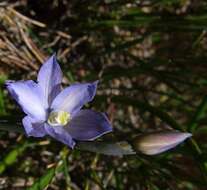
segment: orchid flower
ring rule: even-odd
[[[31,80],[25,81],[19,81],[15,82],[11,81],[7,81],[6,84],[7,88],[11,95],[18,103],[26,115],[22,121],[27,136],[42,137],[48,135],[72,148],[75,146],[76,141],[92,141],[106,133],[111,132],[112,128],[106,114],[86,109],[81,109],[85,104],[93,100],[96,92],[98,81],[91,83],[74,84],[61,91],[62,72],[54,54],[41,66],[37,79],[37,83]]]

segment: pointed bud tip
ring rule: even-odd
[[[185,138],[189,138],[193,136],[191,133],[186,132],[182,134],[185,135]]]
[[[134,147],[137,151],[147,155],[155,155],[164,152],[173,148],[184,141],[188,138],[192,136],[192,134],[191,133],[175,131],[160,131],[162,132],[158,132],[140,135],[135,138],[134,141]]]

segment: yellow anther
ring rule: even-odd
[[[69,113],[64,111],[53,111],[55,112],[51,112],[49,115],[47,122],[52,126],[64,126],[69,123],[69,122],[71,118]]]

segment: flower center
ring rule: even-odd
[[[71,119],[71,117],[69,113],[64,111],[55,111],[50,113],[47,121],[50,125],[54,127],[57,126],[64,126],[69,123],[69,122]]]

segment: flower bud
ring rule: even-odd
[[[153,155],[161,153],[166,151],[175,147],[186,139],[192,136],[190,133],[186,133],[177,131],[161,131],[157,132],[140,135],[136,137],[135,138],[133,142],[135,150],[137,150],[137,151],[147,155]]]

